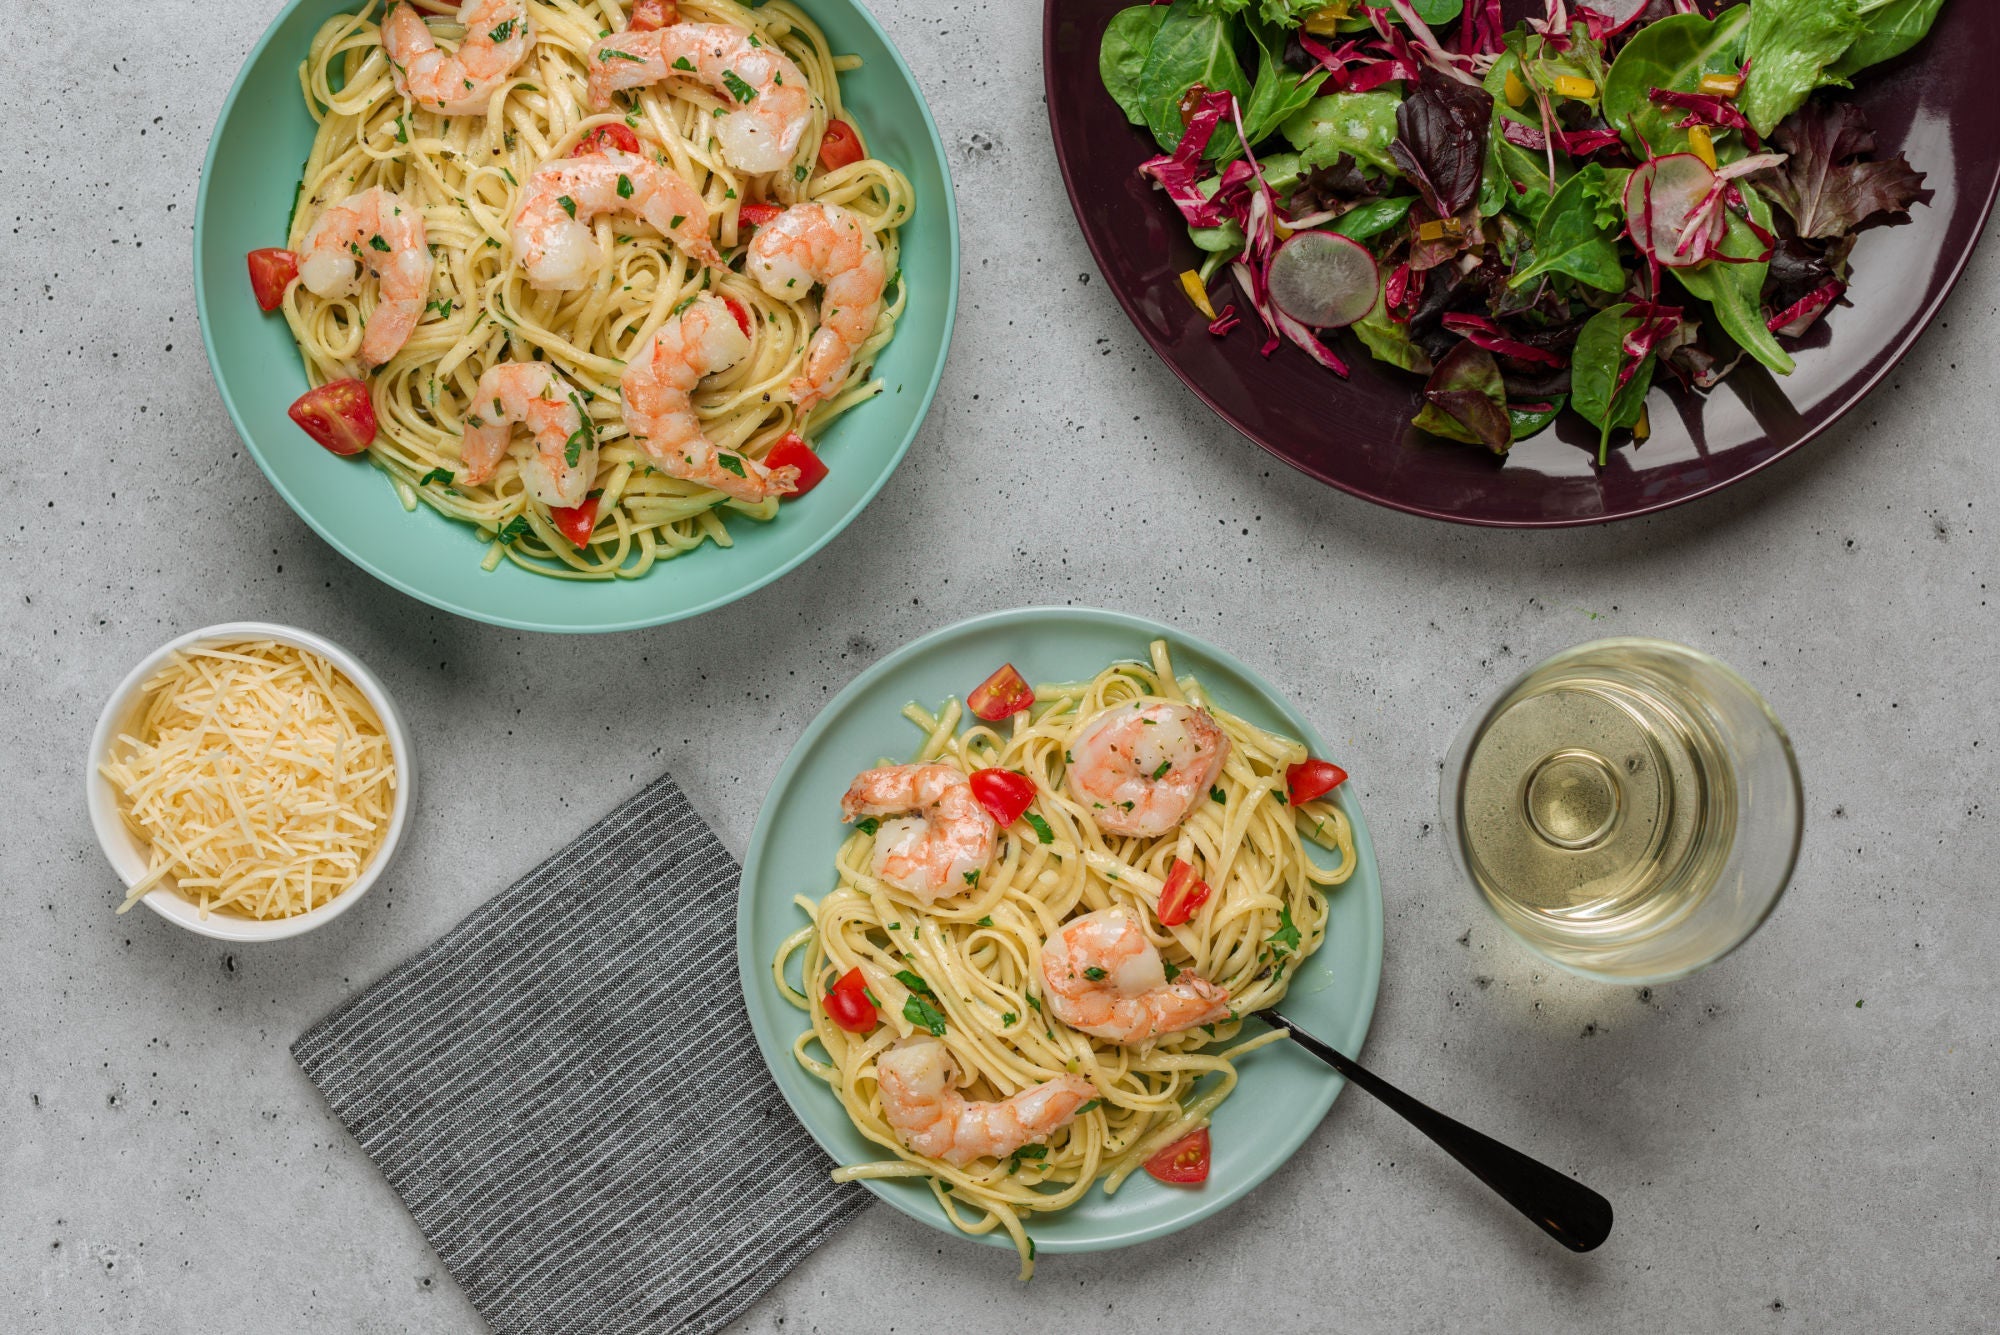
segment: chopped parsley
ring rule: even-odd
[[[1085,968],[1084,973],[1085,977],[1092,981],[1100,981],[1107,976],[1106,970],[1097,966],[1090,966]]]
[[[439,319],[448,317],[456,307],[450,298],[436,300],[428,303],[426,309],[435,313]]]
[[[1282,955],[1295,952],[1301,944],[1301,934],[1293,922],[1288,905],[1282,905],[1281,910],[1280,927],[1270,937],[1266,938],[1266,943],[1272,945],[1274,953]]]
[[[1183,970],[1177,964],[1170,960],[1163,959],[1162,962],[1167,982],[1173,982]]]
[[[391,248],[388,242],[378,233],[370,237],[369,245],[373,249],[380,252],[388,252]]]
[[[894,977],[913,993],[936,996],[925,980],[913,971],[905,969],[897,972]]]
[[[1040,843],[1045,845],[1054,843],[1054,834],[1052,829],[1043,817],[1038,814],[1030,812],[1024,816],[1025,821],[1035,830]]]
[[[731,472],[740,478],[747,476],[743,461],[738,455],[724,451],[718,451],[716,458],[719,466]]]
[[[505,544],[512,544],[531,532],[531,523],[525,514],[518,514],[508,521],[495,535],[496,541]]]
[[[1226,804],[1226,793],[1218,786],[1209,789],[1209,796],[1214,803],[1219,804]]]
[[[575,219],[577,212],[576,203],[572,197],[566,195],[558,196],[558,202],[570,218]]]
[[[396,139],[399,144],[408,144],[407,121],[407,116],[398,116],[394,122],[396,129]]]
[[[746,104],[755,99],[756,91],[732,70],[724,70],[722,77],[723,83],[737,104]]]
[[[620,59],[636,63],[645,63],[643,58],[621,50],[607,48],[599,52],[600,63],[607,63],[613,59]]]
[[[1152,780],[1156,782],[1165,776],[1172,768],[1172,760],[1163,760],[1150,776]]]
[[[1030,994],[1024,997],[1028,1005],[1039,1012],[1042,1008],[1039,998],[1034,995]]]
[[[1103,1100],[1094,1098],[1078,1108],[1077,1115],[1080,1116],[1095,1110],[1101,1106]]]
[[[673,69],[685,72],[693,72],[696,67],[686,56],[679,56],[672,64]]]
[[[880,825],[879,820],[873,817],[865,817],[855,823],[855,828],[866,834],[872,835],[876,833]]]
[[[511,18],[491,29],[488,34],[489,40],[496,43],[505,42],[511,35],[517,21]]]
[[[1019,1016],[1014,1012],[1010,1011],[1004,1013],[1002,1017],[1002,1022],[1003,1028],[1011,1026],[1017,1022]]]
[[[989,915],[981,918],[975,925],[982,927],[994,927],[993,919]]]
[[[980,870],[976,869],[963,874],[963,879],[968,886],[976,886],[980,875]]]
[[[455,480],[455,475],[452,470],[441,468],[433,468],[425,473],[418,481],[418,486],[426,486],[436,483],[450,486]]]
[[[926,1030],[934,1036],[942,1036],[946,1031],[945,1018],[937,1008],[919,996],[913,995],[906,1000],[903,1010],[904,1018],[914,1025]]]
[[[632,197],[634,188],[629,176],[621,173],[618,177],[616,189],[620,198],[628,199]]]
[[[795,181],[804,182],[808,177],[810,173],[809,167],[803,163],[794,168]]]
[[[669,230],[675,230],[680,228],[685,220],[685,215],[673,215],[670,224]]]

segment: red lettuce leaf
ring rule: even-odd
[[[1477,198],[1484,169],[1493,99],[1483,89],[1465,84],[1426,65],[1414,89],[1397,109],[1398,134],[1389,150],[1436,217],[1460,215]]]
[[[1752,178],[1755,185],[1792,217],[1798,235],[1807,238],[1835,238],[1874,222],[1904,222],[1913,203],[1930,203],[1934,192],[1923,187],[1924,174],[1914,170],[1902,155],[1884,160],[1861,160],[1874,151],[1876,142],[1863,113],[1852,104],[1810,102],[1774,129],[1772,140],[1789,154],[1786,162]]]
[[[1469,341],[1461,341],[1436,367],[1424,389],[1425,405],[1414,420],[1416,426],[1435,435],[1485,445],[1495,453],[1505,453],[1512,445],[1512,424],[1507,412],[1506,391],[1493,353]]]

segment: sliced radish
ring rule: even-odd
[[[1366,247],[1347,237],[1317,230],[1297,233],[1281,246],[1268,267],[1269,296],[1281,312],[1304,325],[1315,328],[1343,328],[1365,317],[1376,303],[1380,289],[1376,261]]]
[[[1698,156],[1688,153],[1653,158],[1632,173],[1623,196],[1629,230],[1636,244],[1664,266],[1687,267],[1711,258],[1714,237],[1687,236],[1691,220],[1699,233],[1704,227],[1718,229],[1723,224],[1718,210],[1706,208],[1717,185],[1716,175]]]
[[[1605,33],[1614,34],[1621,32],[1643,13],[1648,6],[1650,0],[1599,0],[1589,6],[1610,21]]]

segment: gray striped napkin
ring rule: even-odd
[[[433,944],[300,1036],[291,1052],[350,1132],[387,1177],[446,1267],[496,1332],[711,1332],[727,1324],[863,1205],[864,1192],[829,1181],[829,1161],[786,1108],[760,1057],[741,1000],[734,953],[738,868],[671,779],[664,776]]]

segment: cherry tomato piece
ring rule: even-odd
[[[1287,768],[1287,782],[1290,805],[1298,806],[1325,795],[1349,778],[1345,770],[1327,761],[1310,759]]]
[[[732,297],[725,296],[721,299],[731,313],[744,335],[748,337],[751,330],[751,318],[748,311],[740,301]]]
[[[359,379],[342,379],[317,387],[299,398],[288,410],[288,415],[319,444],[336,455],[353,456],[366,450],[376,435],[377,419],[368,385]]]
[[[1013,771],[995,767],[976,770],[970,777],[970,786],[981,807],[1001,826],[1008,826],[1019,820],[1035,799],[1036,786],[1032,779]]]
[[[681,21],[676,0],[634,0],[629,20],[628,30],[642,32],[674,25]]]
[[[857,965],[836,981],[826,994],[825,1007],[828,1015],[841,1029],[855,1033],[868,1033],[879,1023],[875,1005],[870,997],[862,971]]]
[[[1167,1146],[1146,1161],[1144,1168],[1151,1176],[1164,1183],[1180,1185],[1194,1185],[1206,1182],[1210,1171],[1211,1147],[1209,1131],[1204,1127]]]
[[[1031,706],[1035,699],[1031,687],[1011,664],[1004,664],[969,695],[967,704],[977,717],[989,722],[998,721]]]
[[[600,496],[590,495],[576,507],[552,507],[549,512],[554,525],[573,546],[581,549],[588,544],[595,527],[598,515]]]
[[[1185,924],[1209,897],[1211,889],[1206,882],[1195,878],[1192,864],[1176,857],[1171,864],[1168,876],[1160,894],[1156,914],[1161,925],[1170,927]]]
[[[618,123],[598,125],[581,138],[571,153],[571,157],[581,157],[599,154],[615,149],[629,153],[638,153],[641,147],[639,138],[631,127]]]
[[[862,160],[865,154],[858,135],[850,124],[834,118],[827,125],[817,154],[823,170],[833,171]]]
[[[248,252],[247,263],[253,292],[259,308],[267,312],[277,309],[291,282],[298,276],[299,258],[291,251],[281,248],[265,248]]]
[[[809,444],[795,432],[788,432],[776,442],[766,456],[764,462],[770,468],[794,467],[799,469],[799,476],[790,497],[800,496],[811,490],[831,472]]]
[[[784,211],[784,207],[773,203],[757,201],[742,203],[738,212],[739,221],[750,226],[763,226],[781,215]]]

